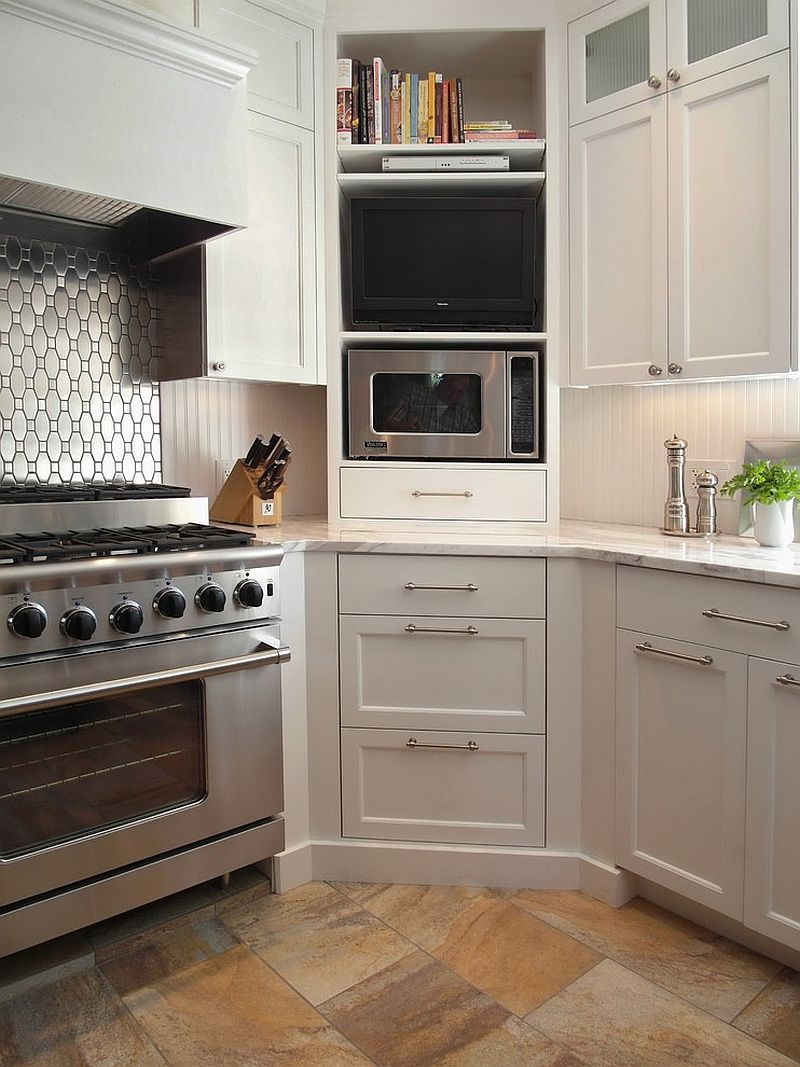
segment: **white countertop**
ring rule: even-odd
[[[343,530],[331,525],[322,517],[287,518],[280,526],[258,528],[255,535],[259,541],[283,544],[286,551],[327,551],[364,553],[516,556],[578,558],[722,577],[783,586],[800,587],[800,543],[785,549],[764,549],[751,538],[724,536],[713,538],[690,538],[666,537],[653,528],[565,521],[549,532],[504,534],[452,531]]]

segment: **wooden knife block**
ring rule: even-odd
[[[262,471],[257,468],[252,470],[244,465],[242,460],[238,459],[210,509],[210,518],[215,521],[251,526],[273,526],[280,523],[282,516],[282,497],[285,486],[281,485],[272,498],[264,499],[259,494],[257,483]]]

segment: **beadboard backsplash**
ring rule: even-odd
[[[158,387],[154,382],[156,308],[148,267],[134,269],[124,256],[94,249],[0,235],[0,478],[17,481],[61,482],[118,479],[145,482],[160,478],[159,405]]]
[[[168,483],[190,486],[195,494],[214,498],[217,491],[217,461],[225,462],[245,455],[255,435],[280,431],[293,447],[292,463],[287,474],[283,505],[284,515],[317,515],[326,513],[326,396],[324,387],[249,383],[214,380],[189,380],[161,383],[163,477]]]
[[[775,379],[637,387],[621,386],[561,390],[561,518],[652,526],[661,525],[667,486],[663,442],[675,432],[688,441],[687,458],[709,461],[733,461],[737,470],[742,461],[745,440],[760,437],[800,437],[800,376]],[[735,505],[722,501],[721,529],[734,533]]]

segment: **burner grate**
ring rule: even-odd
[[[252,544],[252,538],[249,534],[206,525],[190,523],[113,529],[49,532],[7,535],[0,542],[0,565],[16,563],[36,563],[87,559],[102,557],[238,547]]]

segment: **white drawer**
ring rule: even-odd
[[[800,662],[800,591],[733,580],[617,566],[617,626],[624,628],[772,659]],[[733,619],[720,618],[716,613],[737,616]]]
[[[485,466],[480,468],[436,469],[429,467],[399,469],[383,466],[340,468],[341,512],[342,518],[486,521],[546,522],[546,471],[497,469]]]
[[[545,737],[538,736],[493,735],[480,733],[410,732],[343,728],[342,734],[343,837],[460,843],[544,846],[545,840],[544,813],[545,783]],[[419,743],[414,748],[407,745],[412,737]],[[478,747],[470,750],[469,741]]]
[[[545,618],[545,560],[457,556],[371,555],[341,555],[339,562],[339,605],[343,613],[440,615],[509,618]]]
[[[517,733],[543,733],[545,729],[545,622],[444,617],[342,615],[340,623],[341,719],[344,726],[395,728],[406,730],[475,730]]]

